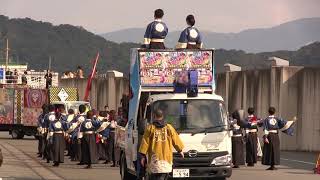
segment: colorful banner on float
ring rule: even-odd
[[[194,70],[198,70],[198,86],[212,86],[213,82],[213,51],[209,50],[204,51],[181,51],[147,52],[139,52],[140,64],[140,77],[142,86],[151,86],[155,87],[160,86],[173,86],[173,82],[177,71]]]

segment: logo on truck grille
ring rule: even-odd
[[[192,157],[197,157],[198,153],[199,152],[195,150],[192,150],[188,151],[188,153],[189,157],[194,158]]]

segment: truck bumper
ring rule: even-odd
[[[218,167],[185,167],[181,168],[181,167],[174,169],[189,169],[189,175],[191,179],[194,178],[226,178],[231,176],[232,174],[232,167],[230,166],[222,166]],[[171,178],[173,178],[171,172],[170,177]],[[175,177],[174,179],[176,179]],[[183,179],[185,179],[184,177]]]

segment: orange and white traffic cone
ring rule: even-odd
[[[316,164],[316,166],[314,170],[315,175],[316,174],[320,174],[320,154],[319,154]]]

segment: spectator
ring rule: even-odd
[[[68,79],[68,72],[64,72],[62,77],[60,78],[63,79]]]
[[[27,76],[26,78],[27,74],[27,70],[26,72],[25,70],[22,76],[22,83],[23,85],[27,85]]]
[[[14,84],[18,83],[17,82],[18,76],[18,72],[16,68],[13,73],[13,78],[12,79]]]
[[[69,71],[68,76],[70,78],[74,78],[75,76],[73,72]]]
[[[13,76],[11,75],[13,75],[12,71],[8,70],[6,72],[6,80],[7,84],[9,84],[13,83]]]
[[[46,89],[47,89],[52,86],[52,75],[50,71],[51,70],[47,70],[47,72],[45,76],[46,82]]]
[[[83,74],[83,70],[81,66],[78,66],[76,74],[77,79],[78,78],[84,78]]]

